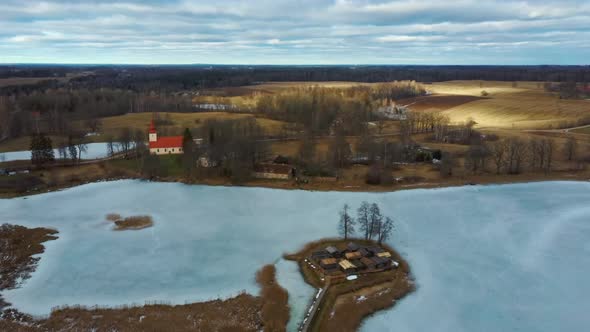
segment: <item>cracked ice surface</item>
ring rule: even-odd
[[[396,219],[396,228],[390,243],[408,259],[417,283],[417,291],[398,303],[393,309],[378,313],[363,324],[361,331],[528,331],[585,330],[590,326],[590,284],[586,282],[590,266],[590,182],[560,182],[402,191],[393,193],[351,193],[288,191],[259,188],[213,187],[133,181],[118,181],[85,185],[63,191],[22,198],[0,200],[0,222],[36,227],[41,226],[58,228],[60,239],[48,242],[37,269],[21,288],[2,293],[19,310],[38,315],[47,314],[53,306],[68,304],[100,305],[143,304],[147,299],[180,303],[232,296],[243,290],[256,294],[255,273],[262,265],[278,261],[278,276],[293,297],[295,319],[305,310],[305,297],[313,296],[314,290],[297,279],[293,265],[279,260],[283,253],[297,250],[308,241],[337,235],[337,211],[345,202],[355,207],[363,200],[379,202],[384,213]],[[139,231],[114,232],[104,218],[107,213],[127,215],[149,214],[154,217],[155,226]]]

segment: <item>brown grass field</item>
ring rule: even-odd
[[[575,126],[578,120],[590,117],[590,100],[561,100],[554,94],[544,91],[541,82],[516,82],[514,87],[512,82],[486,81],[450,81],[424,85],[432,95],[397,101],[405,105],[411,104],[410,109],[418,111],[442,111],[449,116],[452,122],[463,122],[472,117],[478,123],[478,127],[487,128],[532,129],[544,129],[568,126]],[[306,86],[337,87],[343,88],[358,85],[372,85],[377,83],[336,82],[270,82],[257,85],[245,86],[237,88],[217,89],[216,93],[221,96],[226,94],[231,102],[250,106],[255,105],[256,95],[277,93],[289,88]],[[488,95],[482,98],[482,91],[486,91]]]
[[[202,112],[198,113],[169,113],[161,114],[162,118],[170,116],[172,124],[164,127],[176,131],[179,136],[185,128],[197,128],[202,126],[204,122],[210,119],[231,120],[248,118],[254,116],[250,114],[243,114],[223,112]],[[152,117],[152,113],[131,113],[126,115],[103,118],[103,122],[102,135],[117,135],[123,128],[131,128],[135,130],[142,130],[147,132]],[[256,118],[257,123],[269,134],[278,134],[283,130],[284,122],[263,118]]]
[[[408,106],[413,111],[443,111],[474,101],[479,100],[483,98],[467,95],[429,95],[414,98],[402,99],[396,102],[399,104]]]

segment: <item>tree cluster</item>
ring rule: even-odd
[[[372,112],[381,103],[400,98],[414,97],[425,93],[424,87],[414,82],[394,82],[381,84],[374,86],[355,86],[346,88],[308,87],[302,87],[292,88],[273,95],[263,95],[258,98],[256,111],[274,119],[296,123],[315,134],[323,134],[340,130],[346,135],[357,135],[366,130],[366,122],[372,119]]]
[[[100,118],[136,112],[193,112],[192,103],[190,96],[172,94],[136,93],[125,90],[106,89],[98,90],[78,89],[53,89],[13,95],[8,97],[0,97],[0,138],[5,137],[14,138],[40,131],[57,135],[67,136],[70,131],[83,129],[72,126],[75,121],[82,121],[84,127],[91,132],[97,132],[102,124]]]
[[[219,165],[224,175],[229,177],[236,181],[242,181],[247,180],[250,176],[256,163],[266,160],[269,156],[269,148],[267,143],[258,139],[264,134],[264,130],[258,124],[253,117],[235,120],[219,120],[215,119],[207,120],[201,128],[201,137],[204,137],[206,146],[205,151],[201,151],[215,164]]]
[[[357,215],[356,219],[351,216],[348,204],[345,204],[340,213],[339,231],[345,240],[351,237],[355,234],[355,226],[358,225],[360,234],[364,237],[365,240],[371,240],[375,239],[380,244],[388,240],[391,236],[394,226],[393,219],[387,216],[383,216],[378,205],[375,203],[370,204],[364,200],[357,210]]]
[[[465,157],[465,168],[475,173],[479,171],[484,171],[487,167],[488,161],[492,164],[496,174],[506,173],[511,174],[520,174],[524,169],[551,171],[556,154],[556,145],[554,140],[550,138],[533,138],[529,140],[524,140],[517,137],[511,137],[488,143],[478,142],[470,146]],[[576,146],[575,141],[566,141],[565,149],[566,157],[573,159],[576,155]]]

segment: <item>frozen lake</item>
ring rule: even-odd
[[[308,241],[337,234],[337,211],[345,202],[356,208],[362,200],[375,201],[397,221],[391,244],[409,260],[419,289],[396,306],[367,319],[362,331],[582,331],[590,328],[590,285],[587,281],[590,265],[590,182],[552,182],[497,186],[480,186],[385,193],[350,193],[289,191],[255,188],[190,186],[172,183],[153,183],[134,181],[119,181],[86,185],[60,192],[0,201],[0,222],[20,225],[55,227],[60,231],[58,240],[48,242],[37,271],[21,288],[3,293],[7,300],[23,311],[40,315],[48,313],[51,307],[64,304],[107,305],[142,303],[147,300],[162,300],[181,303],[235,295],[242,289],[256,294],[255,272],[264,264],[277,262],[279,281],[289,290],[296,318],[305,310],[306,301],[314,291],[299,278],[295,264],[279,260],[283,253],[295,251]],[[156,226],[141,231],[113,232],[103,216],[112,212],[128,215],[151,214]]]
[[[87,151],[82,153],[82,159],[94,159],[103,158],[107,156],[107,143],[88,143],[87,146]],[[31,150],[26,151],[0,152],[0,162],[4,161],[25,160],[31,160]],[[59,154],[58,149],[54,149],[54,154],[56,159],[59,158]]]

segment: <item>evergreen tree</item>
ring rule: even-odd
[[[183,147],[187,147],[188,144],[190,144],[194,143],[192,134],[189,128],[185,128],[185,130],[183,134]]]
[[[55,158],[51,139],[43,134],[32,135],[31,139],[31,143],[30,147],[31,153],[31,162],[35,165],[39,166],[44,164],[48,162],[54,161]]]

